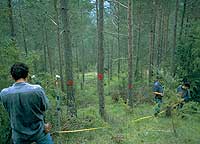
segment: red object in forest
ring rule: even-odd
[[[132,83],[131,85],[130,83],[128,86],[128,89],[132,89],[133,87]]]
[[[98,75],[98,79],[101,80],[103,80],[103,74],[99,73]]]
[[[73,82],[74,84],[73,80],[68,80],[67,83],[68,86],[73,86]]]

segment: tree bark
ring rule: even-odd
[[[9,14],[10,25],[10,29],[11,39],[14,40],[15,40],[15,33],[14,26],[13,13],[12,3],[11,0],[8,0],[8,4]]]
[[[133,107],[133,91],[132,93],[133,85],[133,81],[132,83],[133,77],[133,65],[132,58],[133,60],[132,54],[133,56],[132,48],[133,50],[132,41],[132,0],[128,0],[128,99],[129,97],[128,105],[131,107]]]
[[[153,65],[153,55],[154,51],[155,35],[155,24],[156,14],[154,10],[155,4],[155,0],[152,0],[152,4],[151,13],[152,13],[151,20],[150,28],[151,28],[149,36],[149,43],[150,41],[149,48],[149,62],[148,69],[149,75],[148,77],[149,87],[152,79],[153,73],[152,67]]]
[[[67,101],[68,115],[71,117],[77,116],[77,111],[75,103],[75,96],[73,76],[72,65],[73,64],[72,59],[72,51],[70,35],[69,20],[69,5],[68,0],[61,0],[61,14],[63,26],[64,32],[63,30],[64,48],[65,61],[66,65],[65,70],[66,75],[67,93]]]
[[[184,4],[183,9],[181,20],[180,31],[179,38],[180,42],[182,38],[183,29],[185,16],[187,3],[187,0],[184,0]]]
[[[44,21],[45,25],[44,26],[45,36],[46,48],[48,57],[49,69],[51,75],[53,75],[52,61],[51,48],[49,47],[48,34],[46,22],[46,15],[45,18],[45,23]]]
[[[24,24],[21,10],[21,5],[19,8],[19,16],[21,23],[22,30],[22,34],[24,45],[25,55],[27,56],[28,55],[28,51],[26,39],[25,32],[25,24]]]
[[[175,57],[176,47],[176,43],[177,29],[177,24],[178,12],[179,4],[179,0],[176,0],[176,7],[174,19],[174,23],[173,38],[173,45],[171,57],[172,58],[171,61],[171,70],[172,76],[175,76],[175,70],[176,72],[175,63]]]
[[[98,64],[97,68],[98,78],[97,83],[98,87],[99,103],[99,112],[101,117],[105,119],[105,110],[104,93],[104,47],[103,49],[104,43],[103,44],[104,37],[103,33],[104,23],[104,5],[104,0],[96,0],[98,7],[96,8],[97,10],[97,16],[98,22],[97,26],[98,32]]]
[[[82,64],[81,69],[82,75],[81,86],[81,90],[83,90],[85,81],[85,58],[86,60],[85,53],[85,47],[83,39],[83,37],[81,34],[81,40],[82,38],[81,43],[81,51],[82,49],[81,55],[82,59],[81,57],[82,61]],[[83,24],[83,10],[81,7],[81,24]]]
[[[62,52],[61,44],[60,29],[60,23],[59,18],[58,5],[57,0],[54,0],[54,6],[56,14],[57,32],[56,31],[57,37],[57,42],[58,50],[59,64],[59,73],[61,80],[60,78],[61,82],[61,89],[64,93],[64,81],[63,70],[62,63],[63,65]]]
[[[161,59],[160,61],[161,57],[161,38],[162,32],[161,34],[162,26],[162,12],[161,3],[159,3],[158,6],[158,14],[159,12],[158,21],[158,31],[157,46],[157,58],[156,56],[157,59],[156,60],[157,64],[156,62],[157,66],[157,70],[159,71],[160,69],[160,65]]]
[[[118,2],[117,7],[117,41],[118,55],[119,61],[118,59],[117,67],[118,65],[117,69],[118,77],[118,81],[120,78],[121,64],[120,56],[121,58],[121,53],[120,38],[120,5]]]
[[[138,12],[137,16],[138,18],[138,32],[137,41],[136,56],[135,72],[135,76],[134,76],[137,81],[139,78],[139,73],[140,67],[139,69],[140,63],[139,65],[140,53],[140,45],[141,35],[140,37],[141,33],[141,1],[139,1]]]

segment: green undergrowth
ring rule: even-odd
[[[96,89],[95,85],[90,85],[90,83],[76,93],[78,109],[78,117],[73,119],[68,119],[65,111],[66,107],[64,105],[62,108],[62,124],[63,130],[73,130],[93,128],[97,128],[102,127],[101,129],[95,130],[72,133],[58,134],[53,135],[54,140],[57,144],[59,141],[64,144],[199,144],[200,142],[199,136],[200,130],[200,122],[199,124],[200,116],[200,104],[193,102],[186,103],[183,108],[179,110],[175,109],[172,110],[172,116],[167,118],[165,112],[164,112],[156,117],[153,116],[153,108],[154,106],[153,97],[147,90],[148,96],[142,95],[143,92],[137,92],[136,99],[133,108],[129,108],[124,102],[123,98],[119,96],[121,95],[116,82],[113,87],[112,82],[110,88],[108,88],[108,84],[105,85],[105,104],[106,116],[105,121],[99,116],[98,111],[98,97],[96,93]],[[167,87],[165,91],[165,96],[163,100],[162,110],[165,111],[167,106],[171,106],[178,101],[177,97],[174,91],[176,90],[171,90]],[[113,95],[117,95],[117,100],[113,99]],[[140,90],[140,87],[136,87]]]

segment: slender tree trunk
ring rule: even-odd
[[[129,97],[128,105],[131,107],[133,107],[133,91],[132,93],[133,85],[133,65],[132,58],[133,60],[132,54],[133,56],[132,48],[133,50],[132,41],[132,0],[128,0],[128,99]]]
[[[158,18],[158,31],[157,46],[157,61],[156,59],[157,65],[157,69],[160,70],[160,65],[161,53],[160,49],[161,51],[161,37],[162,33],[161,35],[162,23],[162,12],[161,3],[159,3],[158,6],[159,7],[158,10],[159,15]]]
[[[15,38],[15,33],[14,26],[13,13],[12,3],[11,0],[8,0],[8,6],[9,14],[10,26],[10,30],[11,34],[10,32],[11,36],[11,39],[14,40]]]
[[[165,34],[164,39],[164,56],[167,56],[168,52],[169,46],[168,42],[169,43],[168,41],[169,37],[169,13],[167,13],[165,17],[165,27],[164,36]]]
[[[85,81],[85,57],[86,59],[85,54],[85,49],[84,42],[85,41],[81,40],[81,51],[82,49],[81,56],[82,61],[81,68],[82,77],[81,82],[81,90],[83,90]]]
[[[66,77],[67,81],[66,80],[67,88],[67,99],[68,115],[72,117],[77,116],[77,111],[75,103],[75,96],[73,76],[72,63],[73,65],[72,58],[72,51],[70,35],[69,20],[69,1],[67,0],[61,0],[61,14],[64,31],[63,32],[64,45],[65,51],[64,51],[66,67],[65,68]]]
[[[109,69],[110,76],[110,80],[112,80],[113,70],[113,53],[114,53],[113,49],[114,49],[115,38],[113,35],[112,45],[111,46],[110,59],[110,71]]]
[[[179,4],[179,0],[176,0],[176,7],[174,20],[174,24],[173,39],[173,45],[171,57],[172,58],[171,61],[171,72],[174,77],[175,75],[175,70],[176,72],[175,63],[175,57],[176,47],[176,43],[177,29],[177,24],[178,12]]]
[[[185,16],[187,3],[187,0],[184,0],[184,4],[183,9],[181,20],[180,31],[179,38],[180,42],[182,38],[183,29]]]
[[[154,49],[155,33],[155,16],[156,18],[154,9],[155,5],[155,0],[152,0],[152,4],[151,13],[152,13],[151,22],[150,26],[151,28],[150,32],[149,37],[150,40],[148,41],[150,42],[149,49],[149,67],[147,68],[149,68],[148,72],[149,71],[148,81],[149,83],[149,87],[152,79],[153,73],[152,67],[153,65],[153,53]]]
[[[157,4],[155,0],[153,0],[153,8],[154,6],[153,15],[154,15],[153,18],[153,26],[152,24],[153,28],[152,30],[154,31],[152,31],[153,35],[152,40],[152,66],[155,66],[156,64],[155,59],[156,61],[155,57],[156,59],[156,48],[155,44],[156,36],[156,30],[157,16]],[[152,77],[154,75],[152,70]]]
[[[137,44],[136,53],[136,57],[135,72],[135,76],[134,76],[137,81],[139,78],[139,73],[140,67],[139,69],[140,65],[139,63],[140,55],[140,44],[141,36],[140,38],[141,32],[141,1],[139,1],[138,12],[138,31]]]
[[[104,52],[103,43],[104,37],[103,33],[104,19],[104,0],[96,0],[98,7],[96,8],[97,10],[97,16],[98,22],[97,26],[98,32],[98,64],[97,68],[98,78],[97,84],[98,88],[99,102],[99,112],[101,116],[101,117],[105,119],[105,110],[104,93]]]
[[[118,55],[118,59],[119,59],[117,64],[118,68],[117,66],[118,77],[118,81],[120,78],[121,64],[121,59],[120,61],[121,56],[121,52],[120,39],[120,6],[118,2],[117,7],[117,35],[118,33],[117,37],[117,41]]]
[[[60,23],[59,18],[58,5],[57,0],[54,0],[54,6],[56,14],[57,31],[57,42],[58,50],[59,64],[59,72],[61,79],[60,78],[61,82],[61,89],[64,93],[64,82],[63,69],[62,65],[63,61],[62,56],[61,39],[60,34]]]
[[[44,63],[44,67],[43,67],[45,72],[47,72],[47,53],[45,41],[45,34],[44,30],[43,30],[42,29],[43,43],[43,53]],[[43,23],[43,29],[44,29],[45,23],[44,25]]]
[[[28,50],[26,41],[25,32],[25,24],[24,24],[21,10],[21,5],[19,8],[19,17],[21,22],[22,32],[22,36],[24,44],[25,55],[27,56],[28,54]]]
[[[48,61],[49,65],[50,74],[53,75],[52,60],[51,51],[51,49],[49,46],[48,35],[48,33],[46,23],[46,17],[45,19],[45,29],[44,27],[45,32],[45,36],[46,48],[48,57]]]
[[[85,48],[83,38],[83,36],[81,36],[81,40],[82,38],[81,43],[82,43],[81,46],[81,50],[82,50],[81,54],[82,58],[81,57],[82,61],[82,65],[81,69],[82,75],[81,85],[81,89],[83,90],[85,81],[85,58],[86,60],[85,53]],[[83,10],[81,7],[81,24],[83,24]]]
[[[78,46],[78,42],[76,42],[75,51],[76,61],[77,75],[77,79],[79,79],[79,57]]]

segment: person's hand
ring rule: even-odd
[[[51,131],[52,125],[50,123],[46,123],[45,126],[44,131],[46,132],[44,133],[49,133],[50,129]]]
[[[164,94],[164,93],[160,93],[160,94],[163,98]]]

